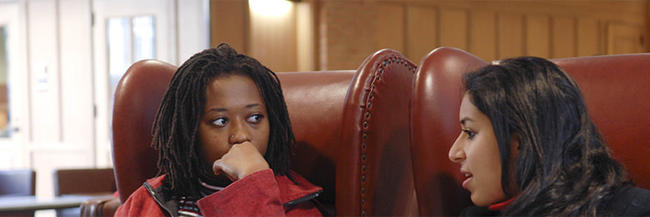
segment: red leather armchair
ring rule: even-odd
[[[337,167],[337,211],[341,210],[338,214],[342,216],[417,216],[417,201],[413,184],[413,173],[411,163],[411,154],[409,148],[409,104],[412,81],[416,66],[401,54],[392,50],[382,50],[365,59],[359,68],[353,79],[347,96],[343,117],[343,129],[341,133],[342,145],[339,155],[339,161]]]
[[[458,121],[458,111],[462,97],[461,74],[488,64],[472,54],[453,48],[440,48],[433,51],[423,58],[414,80],[413,100],[411,106],[411,147],[415,176],[415,187],[417,192],[420,214],[427,216],[457,216],[462,208],[471,204],[468,193],[459,186],[461,179],[458,166],[448,160],[447,153],[455,138],[460,132]],[[650,84],[650,54],[626,55],[565,58],[552,60],[574,77],[582,91],[591,116],[611,148],[615,157],[624,164],[634,182],[641,187],[650,188],[650,161],[646,160],[650,153],[650,115]]]
[[[279,73],[285,97],[291,118],[296,140],[295,154],[292,159],[293,169],[315,184],[323,187],[324,191],[320,198],[324,204],[334,207],[335,195],[336,158],[339,150],[342,112],[345,96],[354,71],[330,71],[328,72],[309,72]],[[154,60],[146,60],[135,63],[127,72],[122,79],[116,91],[113,120],[113,152],[115,172],[119,194],[122,202],[147,179],[155,176],[157,169],[156,165],[157,156],[154,150],[150,147],[152,123],[161,100],[176,67],[166,63]]]
[[[460,186],[461,175],[457,165],[449,161],[447,154],[456,137],[460,131],[458,121],[458,113],[462,96],[462,90],[461,81],[463,72],[472,71],[488,63],[470,54],[458,49],[450,48],[438,48],[423,58],[414,79],[413,92],[411,104],[411,147],[413,166],[415,173],[414,181],[417,194],[420,214],[424,216],[449,216],[458,215],[463,208],[471,204],[468,193]]]
[[[382,50],[368,57],[358,70],[278,73],[283,89],[297,143],[292,160],[293,169],[315,184],[324,187],[324,192],[319,198],[324,204],[336,210],[336,214],[344,216],[363,215],[404,215],[417,211],[410,161],[408,130],[408,106],[412,79],[416,66],[396,51]],[[156,60],[145,60],[133,64],[123,77],[116,91],[113,118],[113,156],[117,187],[122,202],[147,179],[156,175],[157,156],[151,146],[151,127],[158,106],[176,67]],[[115,199],[111,201],[95,201],[82,208],[82,216],[112,216],[119,202]]]

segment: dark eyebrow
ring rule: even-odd
[[[224,112],[229,110],[225,108],[224,108],[212,108],[207,111],[209,112]],[[245,108],[249,109],[252,108],[257,107],[261,107],[261,104],[260,104],[254,103],[256,104],[250,104],[245,106]]]
[[[209,112],[224,112],[228,110],[224,108],[223,108],[212,108],[207,111]]]
[[[261,105],[259,104],[250,104],[246,106],[246,108],[261,107]]]
[[[464,124],[470,121],[474,121],[472,119],[468,117],[464,117],[464,118],[460,120],[460,124],[462,125],[466,125]]]

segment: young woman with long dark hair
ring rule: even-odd
[[[465,177],[462,186],[471,192],[471,199],[476,206],[465,209],[463,216],[650,216],[650,190],[633,187],[622,165],[614,159],[598,130],[588,115],[583,97],[575,81],[564,71],[548,60],[534,57],[521,57],[500,61],[464,75],[465,92],[460,109],[460,123],[462,131],[449,151],[450,160],[459,164],[461,172]]]
[[[173,76],[159,108],[154,124],[152,145],[158,152],[159,176],[149,180],[132,194],[118,210],[116,216],[310,216],[321,216],[314,200],[322,190],[289,169],[290,154],[295,141],[280,83],[276,75],[253,58],[238,53],[226,44],[221,44],[215,48],[207,49],[194,55],[179,67]]]

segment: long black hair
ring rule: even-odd
[[[163,98],[154,122],[152,146],[157,150],[159,158],[158,162],[159,174],[166,174],[165,184],[170,188],[174,195],[183,196],[198,197],[199,187],[199,180],[214,176],[211,165],[207,165],[202,157],[200,141],[198,134],[199,122],[205,107],[207,85],[213,80],[220,77],[235,74],[247,76],[254,81],[265,103],[267,109],[270,127],[268,147],[264,157],[275,174],[289,175],[290,156],[295,140],[280,83],[276,74],[256,60],[243,54],[239,54],[227,44],[223,43],[214,48],[206,49],[194,55],[181,65],[172,77],[168,89]]]
[[[506,195],[517,198],[501,214],[505,216],[588,216],[607,215],[607,211],[601,209],[611,198],[613,193],[628,182],[624,168],[612,156],[600,133],[588,115],[583,97],[576,83],[568,74],[553,63],[545,59],[534,57],[521,57],[501,61],[465,75],[464,84],[471,101],[479,110],[490,118],[497,140],[502,167],[502,187]],[[516,138],[519,142],[517,159],[510,159],[511,138]],[[509,168],[511,160],[515,160],[514,168]],[[510,192],[513,187],[521,192]],[[513,174],[515,183],[509,183]]]

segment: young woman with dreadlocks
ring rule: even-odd
[[[465,75],[464,79],[465,93],[459,111],[461,132],[449,151],[450,160],[460,165],[460,172],[466,176],[461,185],[471,192],[471,201],[478,207],[465,208],[462,216],[650,216],[650,191],[632,186],[622,165],[614,159],[598,130],[590,118],[581,92],[575,81],[555,64],[545,59],[533,57],[521,57],[501,61]]]
[[[291,149],[295,142],[280,84],[276,75],[253,58],[238,53],[226,44],[221,44],[215,48],[207,49],[193,56],[180,66],[173,76],[154,121],[152,146],[159,152],[159,176],[149,180],[132,194],[118,210],[115,216],[321,216],[314,200],[322,190],[288,169]]]

